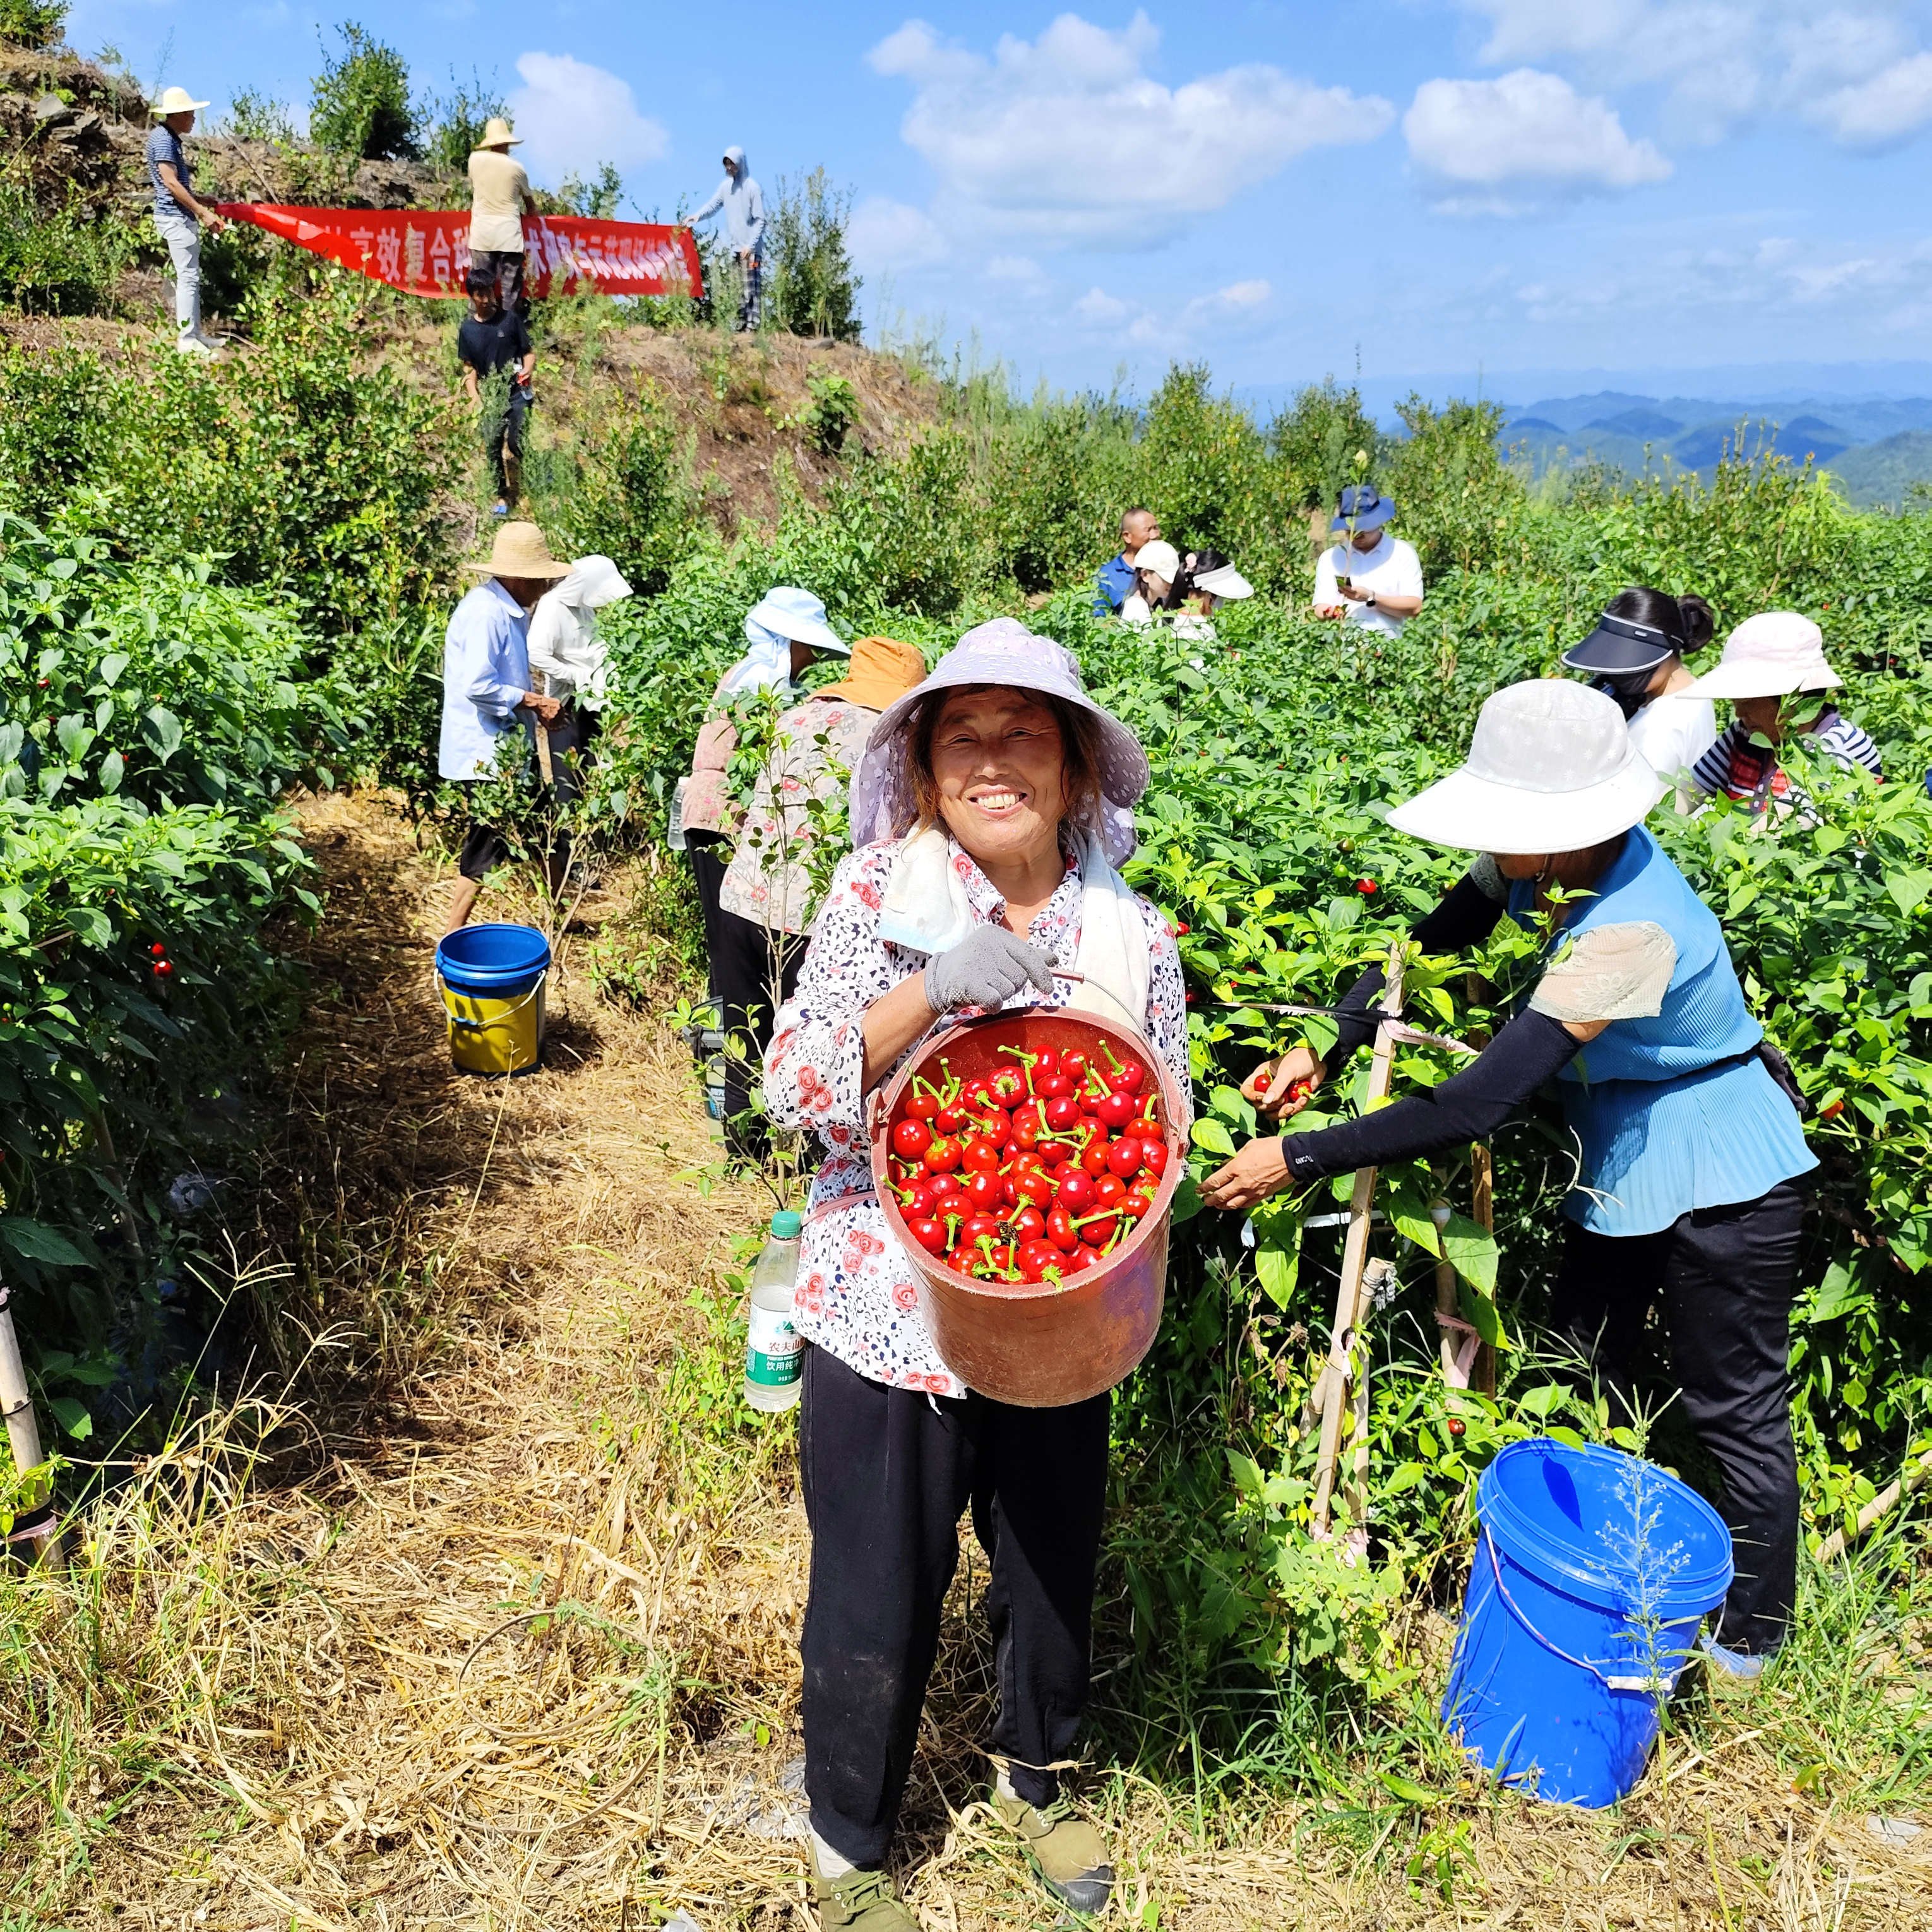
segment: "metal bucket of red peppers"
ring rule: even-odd
[[[984,1015],[949,1028],[918,1048],[886,1088],[872,1114],[872,1169],[890,1229],[910,1256],[934,1344],[949,1369],[972,1390],[1017,1406],[1064,1406],[1110,1389],[1136,1368],[1153,1343],[1163,1308],[1169,1216],[1184,1172],[1184,1100],[1164,1062],[1140,1033],[1075,1010],[1030,1007]]]

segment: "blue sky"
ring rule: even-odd
[[[723,144],[743,142],[765,187],[822,163],[856,198],[853,239],[873,328],[902,315],[1005,359],[1022,381],[1147,390],[1172,358],[1205,358],[1227,383],[1487,371],[1502,394],[1526,399],[1546,371],[1603,370],[1614,380],[1721,366],[1879,364],[1922,358],[1932,333],[1932,220],[1925,208],[1932,119],[1932,0],[1360,0],[1353,7],[1216,3],[1062,13],[1025,6],[616,7],[447,0],[356,9],[364,24],[400,48],[426,88],[478,68],[510,96],[538,181],[615,160],[640,208],[665,212],[710,192]],[[194,8],[179,0],[78,0],[69,38],[85,52],[112,42],[145,81],[180,82],[220,106],[244,86],[305,104],[324,18],[280,2]]]

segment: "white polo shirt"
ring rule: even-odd
[[[1404,621],[1360,602],[1352,602],[1341,594],[1336,581],[1339,574],[1348,574],[1355,588],[1372,590],[1379,597],[1390,595],[1420,598],[1424,594],[1423,577],[1418,554],[1412,544],[1390,536],[1385,528],[1375,547],[1366,552],[1351,549],[1341,542],[1324,551],[1317,561],[1312,605],[1318,609],[1346,604],[1349,620],[1394,637],[1401,634]]]

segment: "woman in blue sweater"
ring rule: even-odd
[[[1431,1155],[1484,1138],[1553,1076],[1578,1144],[1579,1174],[1564,1207],[1569,1225],[1552,1315],[1625,1399],[1648,1310],[1660,1305],[1684,1412],[1724,1477],[1737,1576],[1706,1648],[1714,1670],[1741,1683],[1756,1678],[1784,1638],[1795,1604],[1798,1497],[1789,1412],[1788,1330],[1807,1176],[1816,1166],[1743,997],[1717,920],[1642,825],[1666,788],[1633,748],[1618,706],[1598,691],[1553,679],[1509,686],[1485,703],[1463,767],[1389,814],[1396,830],[1481,856],[1414,933],[1426,952],[1455,952],[1480,942],[1506,914],[1527,928],[1550,920],[1544,971],[1525,1006],[1468,1069],[1432,1089],[1336,1127],[1250,1143],[1204,1185],[1208,1204],[1241,1211],[1273,1193],[1358,1168]],[[1304,1047],[1274,1067],[1260,1102],[1274,1119],[1297,1112],[1327,1066]],[[1361,980],[1342,1003],[1366,1017],[1343,1021],[1337,1058],[1372,1038],[1380,970]]]

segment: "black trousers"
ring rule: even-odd
[[[1790,1412],[1789,1334],[1801,1224],[1809,1190],[1788,1180],[1754,1201],[1688,1213],[1665,1231],[1640,1238],[1608,1238],[1570,1223],[1564,1259],[1552,1294],[1552,1322],[1597,1365],[1615,1400],[1630,1408],[1645,1322],[1653,1304],[1659,1304],[1684,1414],[1723,1476],[1722,1511],[1732,1530],[1736,1576],[1717,1625],[1719,1641],[1750,1653],[1769,1653],[1781,1643],[1795,1608],[1799,1493]]]
[[[526,418],[531,404],[531,392],[526,386],[514,380],[511,382],[502,416],[486,413],[479,424],[478,433],[491,472],[493,486],[500,497],[507,496],[510,484],[509,463],[520,463],[524,450]]]
[[[700,911],[705,943],[708,988],[713,1001],[720,998],[716,965],[719,949],[718,922],[722,915],[720,897],[728,862],[722,834],[694,832],[687,835],[687,851]]]
[[[493,278],[502,307],[527,316],[530,306],[524,290],[526,256],[524,250],[472,250],[470,272],[472,276],[481,275]]]
[[[1047,1410],[1010,1407],[976,1394],[952,1400],[869,1381],[819,1347],[807,1348],[800,1435],[800,1484],[812,1534],[809,1593],[802,1646],[806,1781],[813,1829],[838,1852],[864,1869],[883,1864],[908,1776],[945,1594],[957,1564],[958,1518],[970,1502],[976,1534],[992,1566],[987,1601],[995,1655],[998,1702],[991,1741],[1022,1798],[1044,1806],[1058,1793],[1058,1774],[1045,1768],[1069,1758],[1088,1697],[1092,1602],[1108,1462],[1109,1396]]]
[[[765,927],[719,907],[712,933],[711,980],[721,1010],[721,1030],[740,1043],[738,1051],[727,1051],[724,1080],[725,1127],[728,1145],[751,1158],[761,1157],[769,1140],[761,1122],[746,1118],[752,1084],[772,1034],[777,1007],[794,992],[808,942],[802,935],[769,933]]]

